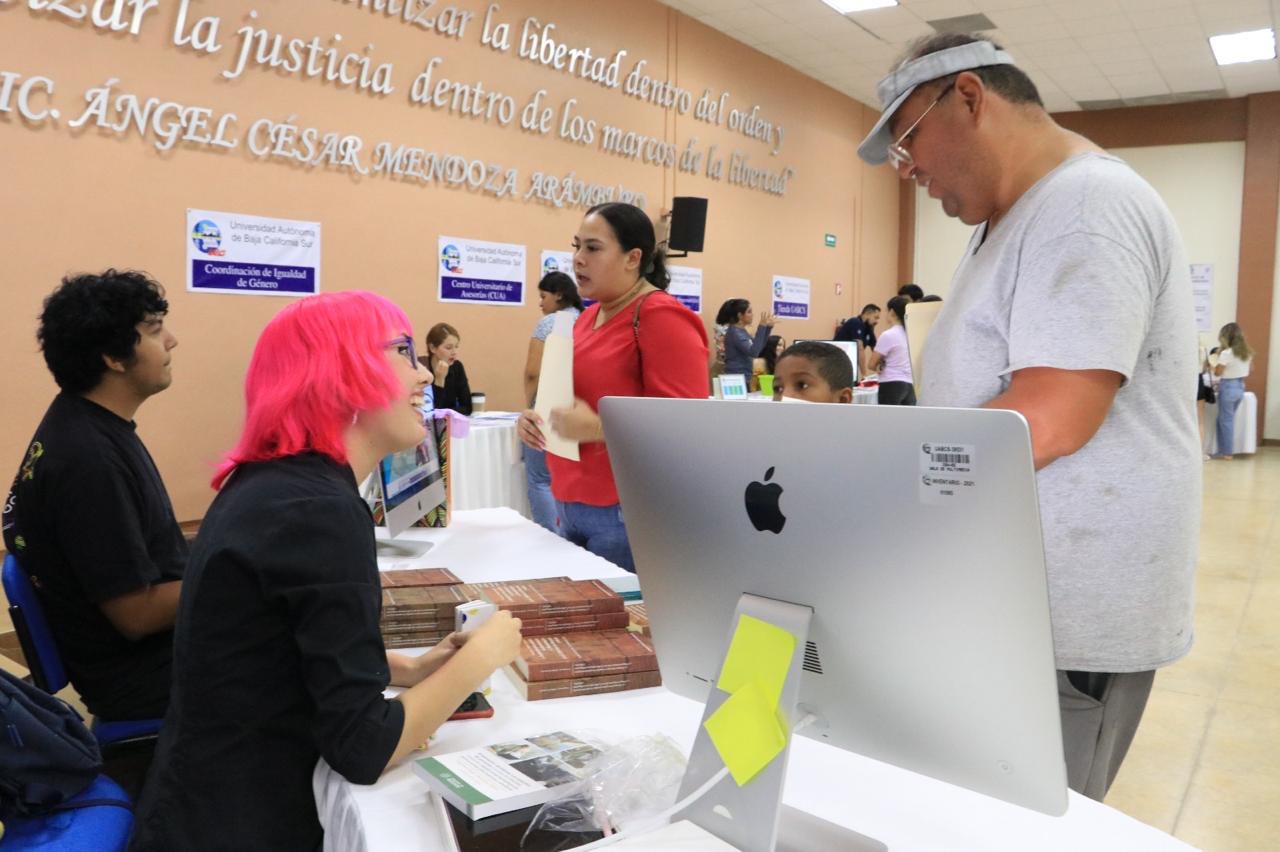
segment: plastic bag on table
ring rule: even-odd
[[[536,832],[601,832],[608,835],[660,814],[674,804],[685,770],[687,761],[681,749],[667,736],[657,734],[632,738],[606,749],[585,767],[581,782],[565,792],[565,797],[545,803],[530,824],[522,845]]]

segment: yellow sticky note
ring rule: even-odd
[[[724,763],[739,786],[748,783],[782,751],[786,744],[785,728],[779,722],[775,701],[771,701],[760,683],[752,682],[739,688],[705,721],[704,726]]]
[[[790,668],[796,645],[795,637],[787,631],[770,623],[745,615],[740,615],[717,685],[719,689],[732,694],[750,682],[758,683],[772,707],[777,707]]]

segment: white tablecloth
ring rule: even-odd
[[[1231,454],[1251,454],[1257,452],[1257,396],[1252,392],[1246,391],[1237,408],[1234,426],[1234,446]],[[1216,425],[1218,406],[1214,404],[1206,404],[1204,415],[1204,453],[1212,455],[1217,452]]]
[[[471,419],[469,435],[464,438],[451,440],[450,474],[453,509],[459,511],[504,507],[512,508],[526,517],[530,516],[525,469],[514,420],[485,419],[483,414]]]
[[[804,737],[795,738],[784,796],[786,803],[884,842],[892,850],[1127,850],[1187,850],[1190,846],[1105,806],[1071,792],[1068,813],[1056,819],[818,743]],[[498,713],[492,719],[447,722],[432,741],[431,752],[443,753],[565,727],[586,727],[622,735],[662,731],[690,750],[702,707],[661,688],[532,703],[521,700],[504,674],[497,674],[491,699]],[[620,569],[519,517],[514,511],[500,509],[456,514],[453,526],[439,530],[413,529],[410,535],[436,543],[418,565],[445,565],[466,581],[563,575],[579,578],[620,575]],[[441,825],[426,788],[407,765],[397,766],[370,787],[350,786],[370,851],[451,849],[449,827]]]

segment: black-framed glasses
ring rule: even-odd
[[[911,153],[903,146],[903,142],[912,134],[924,118],[948,94],[952,91],[955,85],[954,81],[948,84],[924,112],[893,142],[887,146],[888,159],[896,170],[901,171],[904,167],[914,169],[915,165]]]
[[[407,358],[411,366],[416,369],[419,365],[417,360],[416,351],[413,339],[410,335],[403,335],[385,343],[385,348],[389,349],[393,348],[401,355]]]

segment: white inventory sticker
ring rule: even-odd
[[[954,500],[971,498],[976,490],[976,462],[974,446],[938,443],[922,443],[919,466],[919,498],[922,503],[942,505]]]

